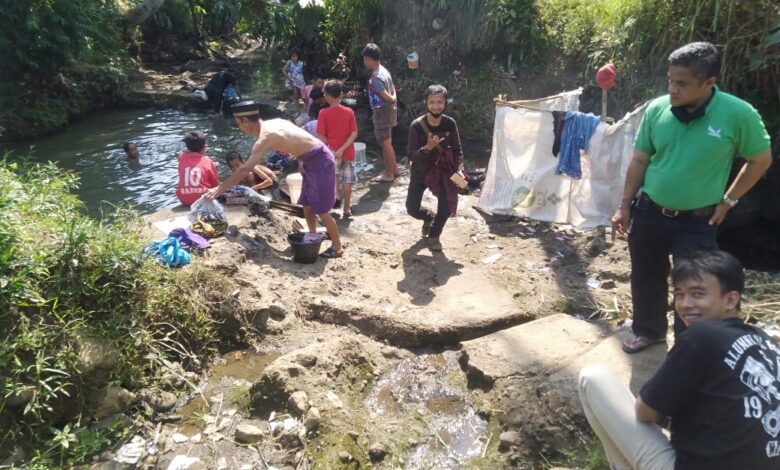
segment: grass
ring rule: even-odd
[[[105,220],[94,220],[84,215],[82,203],[71,194],[78,182],[75,176],[52,165],[29,165],[12,163],[0,160],[0,211],[0,352],[0,461],[15,452],[26,452],[31,467],[60,468],[72,466],[98,450],[117,430],[96,431],[91,422],[88,399],[90,392],[109,383],[132,389],[153,384],[165,361],[178,361],[191,370],[217,351],[221,315],[237,307],[228,294],[235,287],[232,281],[199,265],[197,260],[185,269],[171,270],[140,254],[145,243],[138,214],[119,208]],[[106,378],[83,377],[77,351],[85,336],[107,339],[115,350]]]

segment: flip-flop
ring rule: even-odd
[[[337,251],[331,247],[326,250],[320,254],[321,257],[329,259],[338,258],[340,258],[343,254],[343,248],[341,251]]]
[[[623,351],[629,354],[633,354],[638,353],[642,351],[655,344],[664,343],[666,342],[666,338],[658,338],[654,339],[646,337],[639,335],[630,338],[623,342],[622,347]]]
[[[353,212],[345,212],[343,213],[342,214],[342,218],[351,218],[353,214],[351,213]]]
[[[390,183],[394,181],[394,177],[393,179],[385,179],[383,175],[379,175],[371,179],[372,184],[373,183],[380,183],[378,182],[385,183]]]

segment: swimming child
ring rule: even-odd
[[[244,184],[255,191],[259,191],[270,188],[275,189],[278,185],[278,180],[274,171],[267,167],[259,164],[253,167],[252,171],[248,172],[244,180]],[[230,151],[225,158],[227,163],[233,173],[234,173],[243,165],[244,161],[240,153],[236,151]]]

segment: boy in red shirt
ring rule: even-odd
[[[205,135],[198,131],[193,131],[186,134],[183,140],[188,150],[183,152],[179,155],[179,164],[178,168],[179,178],[177,189],[177,196],[181,203],[188,206],[192,204],[200,198],[202,194],[212,188],[219,186],[219,176],[214,162],[209,158],[205,156],[206,140]]]
[[[343,189],[343,217],[352,217],[350,200],[352,185],[357,182],[355,167],[355,152],[353,144],[358,134],[354,112],[348,107],[341,105],[341,98],[343,91],[343,84],[337,80],[330,80],[325,83],[323,91],[329,106],[320,111],[317,123],[317,133],[319,137],[333,152],[337,162],[336,168],[339,182],[341,182]]]

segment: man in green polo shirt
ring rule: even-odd
[[[633,311],[633,334],[622,346],[627,353],[636,353],[653,344],[665,341],[667,330],[669,255],[677,257],[687,252],[716,249],[716,230],[728,212],[771,166],[770,140],[760,116],[749,103],[719,90],[715,85],[720,69],[719,51],[711,43],[695,42],[676,50],[669,56],[668,79],[668,95],[657,98],[648,106],[635,141],[634,153],[628,170],[621,204],[613,217],[613,235],[627,233],[632,267],[631,284]],[[735,155],[747,161],[730,187],[725,188]],[[675,314],[675,333],[685,328]]]

